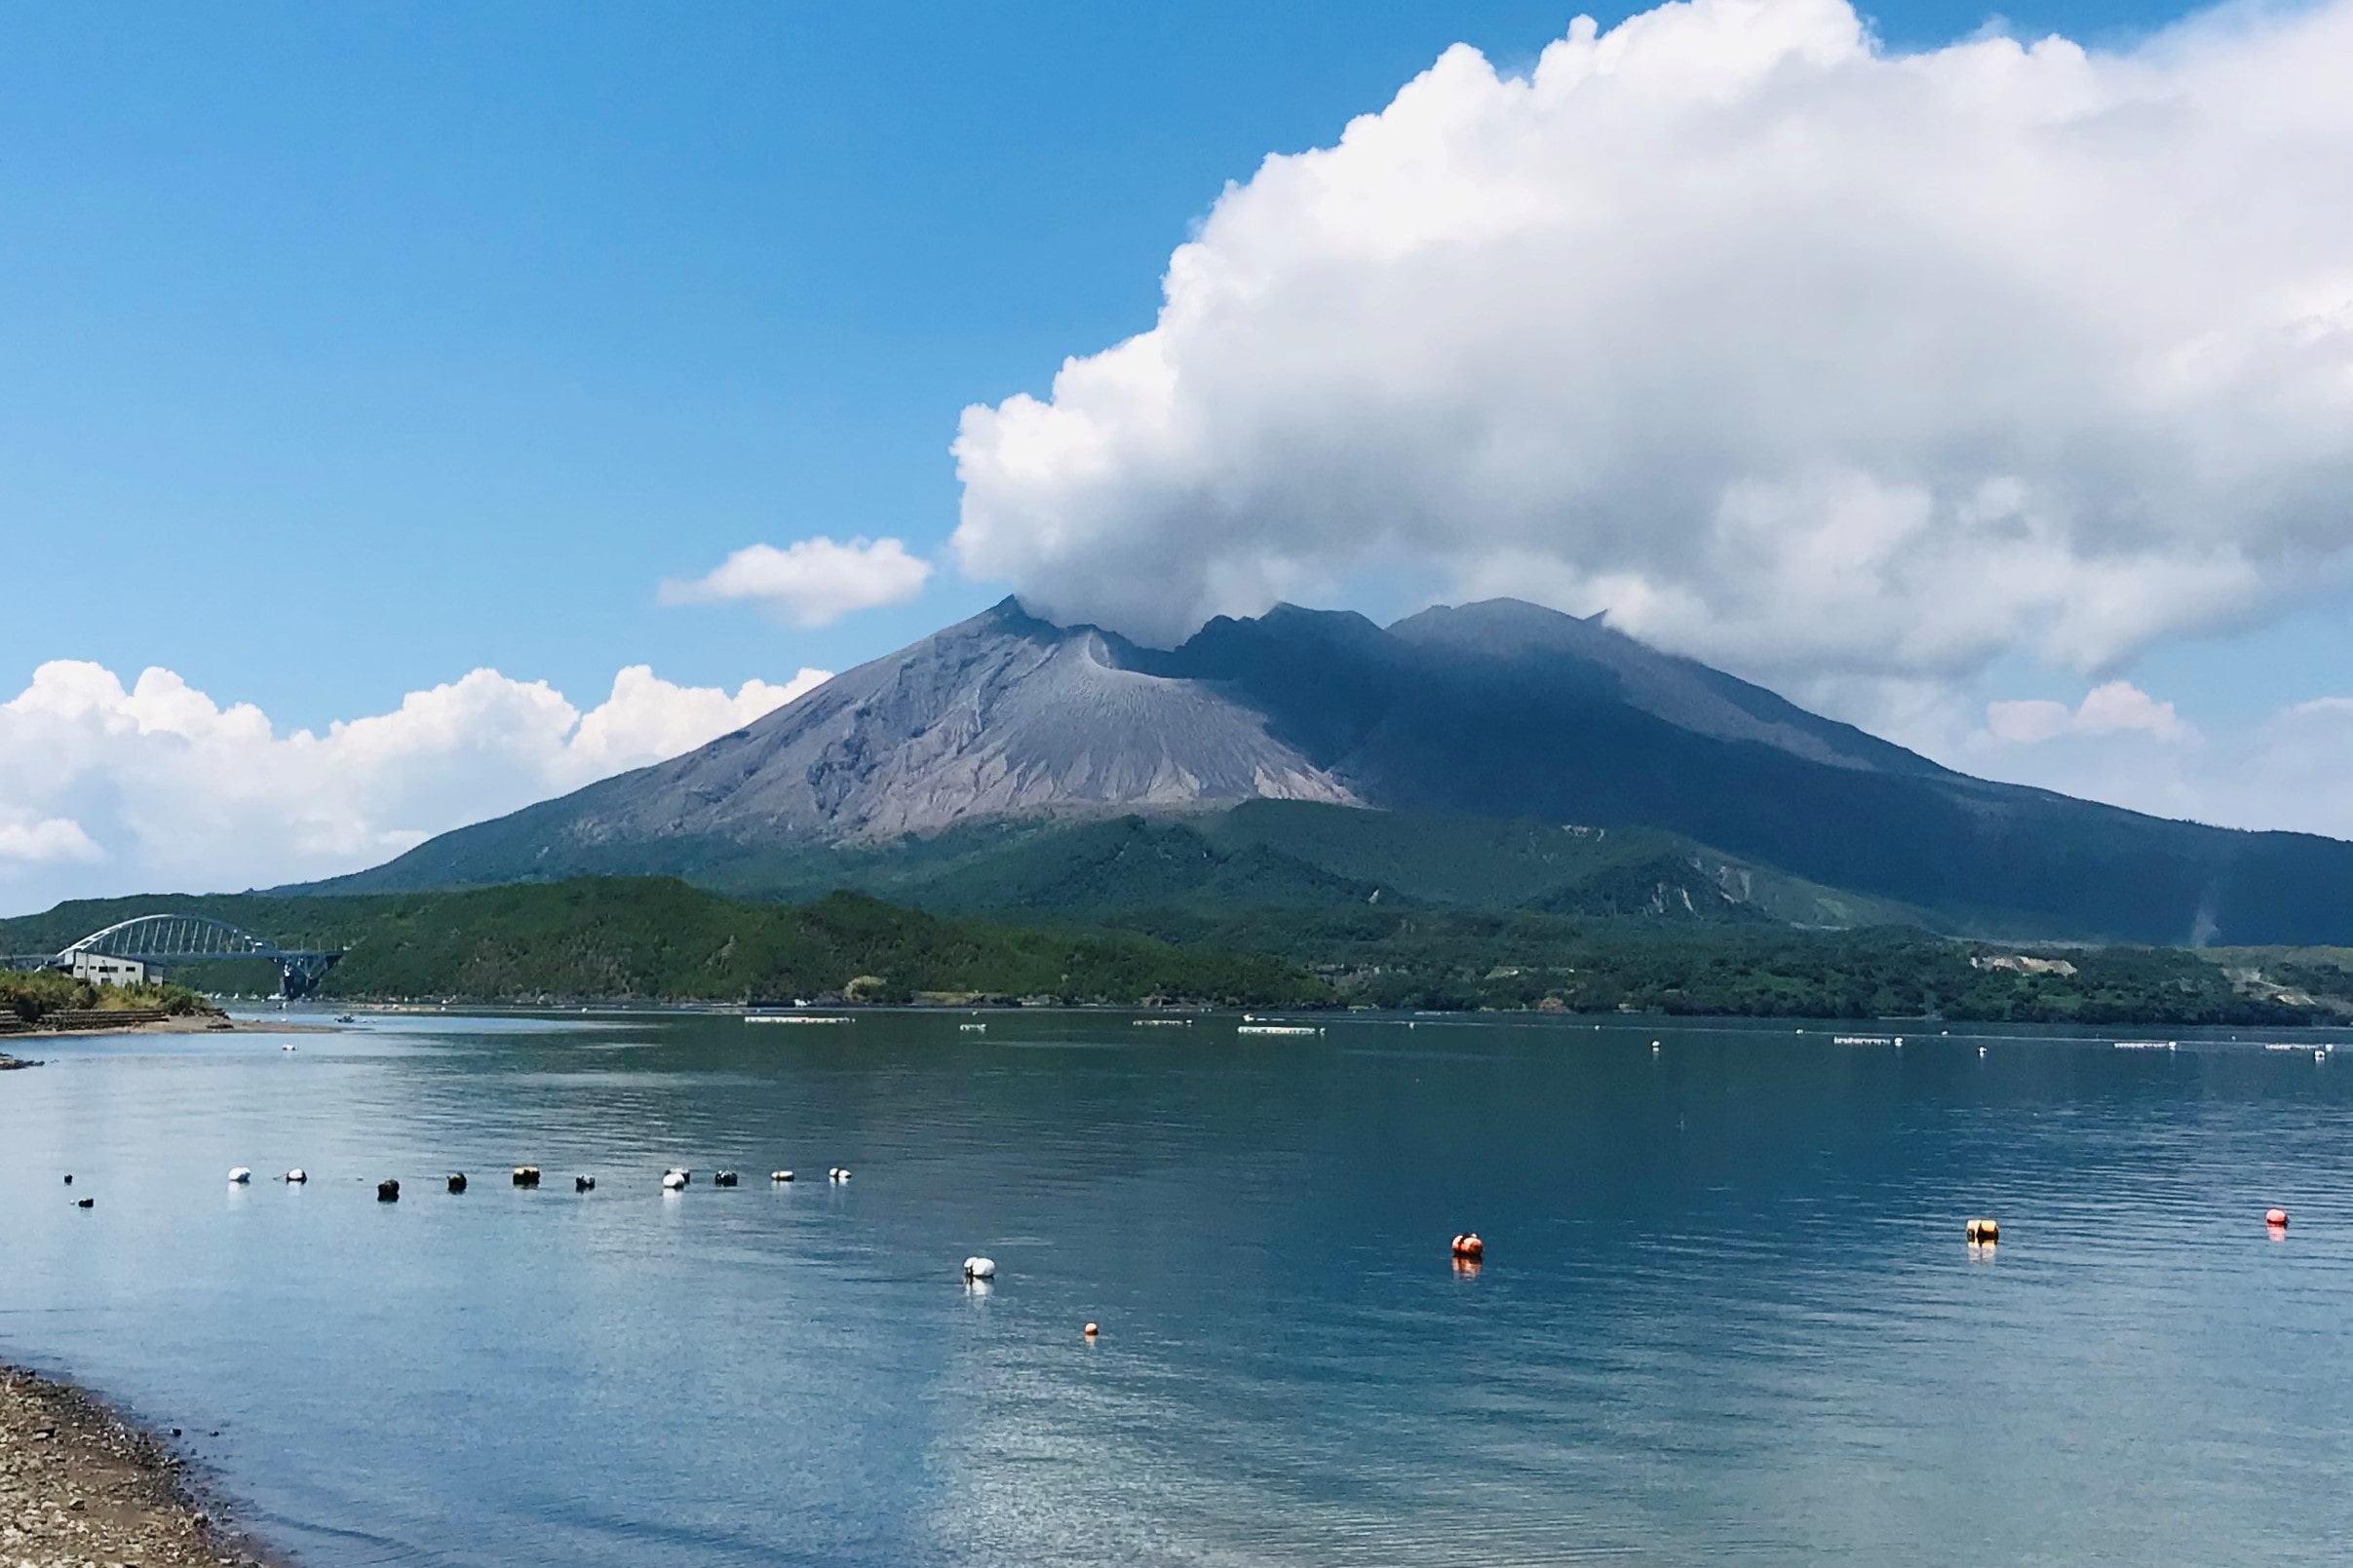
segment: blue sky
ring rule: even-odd
[[[299,726],[370,711],[480,665],[590,692],[630,662],[701,684],[856,662],[990,600],[999,590],[942,577],[922,600],[811,632],[777,629],[749,609],[659,607],[654,589],[755,540],[868,533],[935,547],[954,525],[958,488],[945,451],[964,404],[1044,387],[1060,362],[1149,326],[1167,255],[1228,179],[1247,178],[1265,154],[1324,143],[1458,39],[1523,63],[1573,14],[1560,4],[1187,5],[264,7],[6,8],[0,94],[0,519],[20,548],[94,538],[128,569],[57,573],[0,619],[0,668],[12,689],[40,661],[80,657],[130,673],[153,664]],[[1891,42],[1934,42],[1982,24],[1978,11],[1940,3],[1875,13]],[[2141,7],[2067,4],[2015,18],[2018,27],[2107,31],[2165,19]]]
[[[662,604],[661,582],[701,576],[747,544],[889,535],[933,557],[957,526],[960,487],[947,450],[965,407],[1049,392],[1059,366],[1152,326],[1171,251],[1266,156],[1329,144],[1459,40],[1523,72],[1576,11],[1525,3],[1192,4],[214,7],[0,7],[0,528],[16,579],[0,606],[0,704],[50,661],[92,661],[128,682],[153,665],[226,705],[257,704],[280,734],[374,713],[482,666],[594,706],[629,665],[696,688],[850,666],[990,602],[1008,588],[940,565],[922,596],[812,629],[788,626],[747,604]],[[2343,695],[2340,600],[2279,600],[2094,670],[2006,653],[1983,667],[1980,695],[2074,703],[2098,680],[2126,675],[2211,731],[2286,703]],[[2125,47],[2184,12],[2097,0],[2014,11],[1999,27]],[[1998,24],[1978,8],[1942,3],[1877,8],[1870,18],[1892,50],[1930,48]],[[1349,581],[1366,610],[1411,609],[1415,574],[1366,568]],[[39,893],[135,874],[120,856]]]

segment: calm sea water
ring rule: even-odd
[[[1349,1020],[1304,1041],[1028,1013],[960,1033],[957,1016],[869,1015],[839,1029],[684,1016],[382,1017],[347,1033],[44,1044],[54,1065],[0,1078],[0,1353],[77,1376],[160,1424],[183,1426],[250,1523],[313,1564],[851,1564],[2336,1561],[2353,1536],[2353,1063],[2216,1037],[2154,1052],[2030,1035],[1909,1036],[1903,1049],[1844,1046],[1784,1026]],[[1997,1256],[1971,1256],[1961,1222],[1983,1212],[2004,1225]],[[1459,1276],[1447,1242],[1467,1227],[1486,1238],[1486,1266]],[[968,1290],[959,1264],[971,1252],[998,1260],[996,1287]],[[685,1194],[658,1190],[670,1163],[697,1169]],[[537,1193],[508,1185],[521,1162],[546,1168]],[[2271,1203],[2294,1211],[2284,1240],[2260,1221]]]

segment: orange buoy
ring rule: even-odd
[[[1091,1338],[1098,1337],[1099,1332],[1099,1325],[1093,1321],[1089,1321],[1084,1326],[1083,1332],[1086,1337]]]
[[[2265,1219],[2267,1226],[2275,1228],[2285,1228],[2289,1221],[2288,1212],[2283,1208],[2274,1206],[2266,1210]]]
[[[1965,1233],[1968,1243],[1980,1244],[1992,1244],[1998,1243],[1999,1231],[1998,1222],[1990,1218],[1972,1218],[1966,1222]]]
[[[1484,1257],[1484,1241],[1473,1232],[1455,1236],[1450,1246],[1454,1258],[1475,1261]]]

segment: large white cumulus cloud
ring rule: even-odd
[[[2070,669],[2111,668],[2151,637],[2238,618],[2339,572],[2353,536],[2353,4],[2217,14],[2119,55],[1993,37],[1910,56],[1881,50],[1844,0],[1693,0],[1642,14],[1604,34],[1582,19],[1520,79],[1459,46],[1329,148],[1268,159],[1173,256],[1153,329],[1061,369],[1050,395],[967,409],[955,448],[965,492],[953,549],[965,573],[1014,582],[1033,607],[1165,641],[1215,612],[1255,613],[1278,596],[1331,593],[1358,572],[1424,572],[1431,597],[1508,593],[1588,612],[1659,642],[1766,676],[1948,679],[2017,647]]]
[[[777,708],[828,677],[809,669],[783,685],[750,679],[736,691],[675,685],[641,666],[621,669],[606,700],[584,713],[547,683],[518,681],[486,669],[405,698],[395,710],[281,736],[258,707],[218,704],[167,669],[148,669],[129,687],[98,664],[58,660],[39,667],[22,692],[0,706],[0,913],[20,911],[64,896],[112,892],[231,889],[338,873],[376,863],[434,834],[689,749]]]

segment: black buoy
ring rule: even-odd
[[[66,1173],[63,1177],[63,1184],[68,1186],[72,1185],[74,1179],[71,1173]]]
[[[446,1179],[447,1191],[452,1194],[459,1194],[465,1192],[468,1184],[466,1175],[462,1172],[450,1172]]]
[[[397,1180],[387,1179],[377,1183],[377,1198],[379,1202],[397,1202],[400,1195],[400,1187]]]
[[[77,1201],[76,1206],[87,1209],[95,1207],[95,1199],[85,1198]]]
[[[718,1170],[714,1177],[714,1185],[721,1187],[733,1187],[738,1185],[738,1173],[731,1170]]]
[[[586,1193],[594,1190],[597,1182],[593,1176],[582,1174],[575,1177],[575,1192],[580,1193]]]
[[[513,1184],[518,1187],[534,1189],[539,1185],[541,1176],[540,1168],[535,1166],[516,1166],[513,1172]]]

